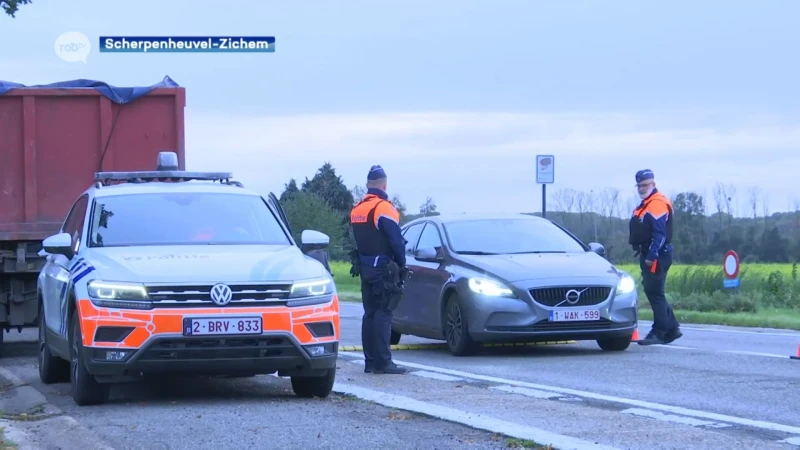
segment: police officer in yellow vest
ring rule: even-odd
[[[351,254],[352,270],[353,275],[360,275],[364,315],[362,321],[362,344],[365,357],[365,373],[400,374],[407,372],[391,360],[390,340],[393,311],[399,298],[398,290],[392,288],[403,278],[401,274],[405,272],[405,242],[399,226],[400,215],[389,199],[386,191],[387,177],[380,165],[371,166],[367,179],[367,192],[363,199],[355,205],[351,212],[350,221],[357,248],[355,254]],[[390,282],[394,274],[395,283]]]
[[[680,326],[665,295],[665,286],[667,274],[672,263],[673,248],[671,244],[673,227],[673,209],[670,199],[657,190],[653,170],[645,169],[637,172],[635,178],[639,195],[642,201],[634,211],[630,223],[630,233],[629,242],[639,257],[644,290],[653,311],[654,319],[653,327],[645,339],[638,341],[639,345],[668,344],[681,337]]]

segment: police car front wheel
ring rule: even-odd
[[[83,358],[82,350],[83,348],[81,331],[77,312],[75,312],[71,320],[72,332],[70,333],[71,385],[72,396],[75,403],[80,406],[95,405],[104,403],[109,400],[110,390],[110,384],[98,383],[94,376],[87,371]]]
[[[331,393],[335,381],[336,369],[332,368],[327,370],[325,375],[313,377],[307,376],[299,376],[291,377],[291,384],[294,392],[298,397],[307,398],[317,397],[322,398],[327,398]]]

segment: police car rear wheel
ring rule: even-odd
[[[466,318],[464,315],[461,301],[457,295],[452,294],[447,301],[444,327],[446,342],[451,353],[455,356],[467,356],[473,354],[479,345],[472,338],[469,332]]]
[[[68,362],[58,357],[53,356],[47,343],[46,332],[46,322],[42,305],[40,303],[38,324],[39,330],[38,343],[39,347],[38,362],[38,368],[40,379],[45,384],[51,384],[69,381],[70,377],[70,367]]]
[[[86,369],[82,355],[82,338],[78,318],[78,313],[74,312],[72,319],[72,332],[70,333],[71,379],[71,391],[74,402],[79,406],[94,405],[105,403],[109,399],[110,391],[110,385],[106,384],[98,383],[94,377]]]
[[[597,340],[597,343],[600,348],[605,351],[623,351],[627,349],[630,345],[632,341],[631,335],[626,337],[603,339]]]
[[[331,393],[335,381],[336,369],[328,369],[325,375],[313,377],[301,376],[291,377],[291,383],[294,393],[298,396],[304,398],[313,398],[311,397],[327,398]]]

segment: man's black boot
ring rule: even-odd
[[[403,374],[407,372],[407,369],[400,367],[393,363],[390,363],[388,366],[382,369],[377,369],[373,372],[379,374]]]
[[[656,332],[651,330],[648,334],[645,339],[636,342],[640,345],[646,345],[644,346],[650,345],[665,344],[665,342]]]
[[[679,328],[677,328],[666,334],[664,341],[665,344],[668,344],[682,337],[682,333]]]

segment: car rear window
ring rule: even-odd
[[[94,200],[89,247],[164,245],[290,245],[289,240],[275,217],[261,198],[257,196],[217,193],[157,193],[153,194],[120,195],[99,197]]]

